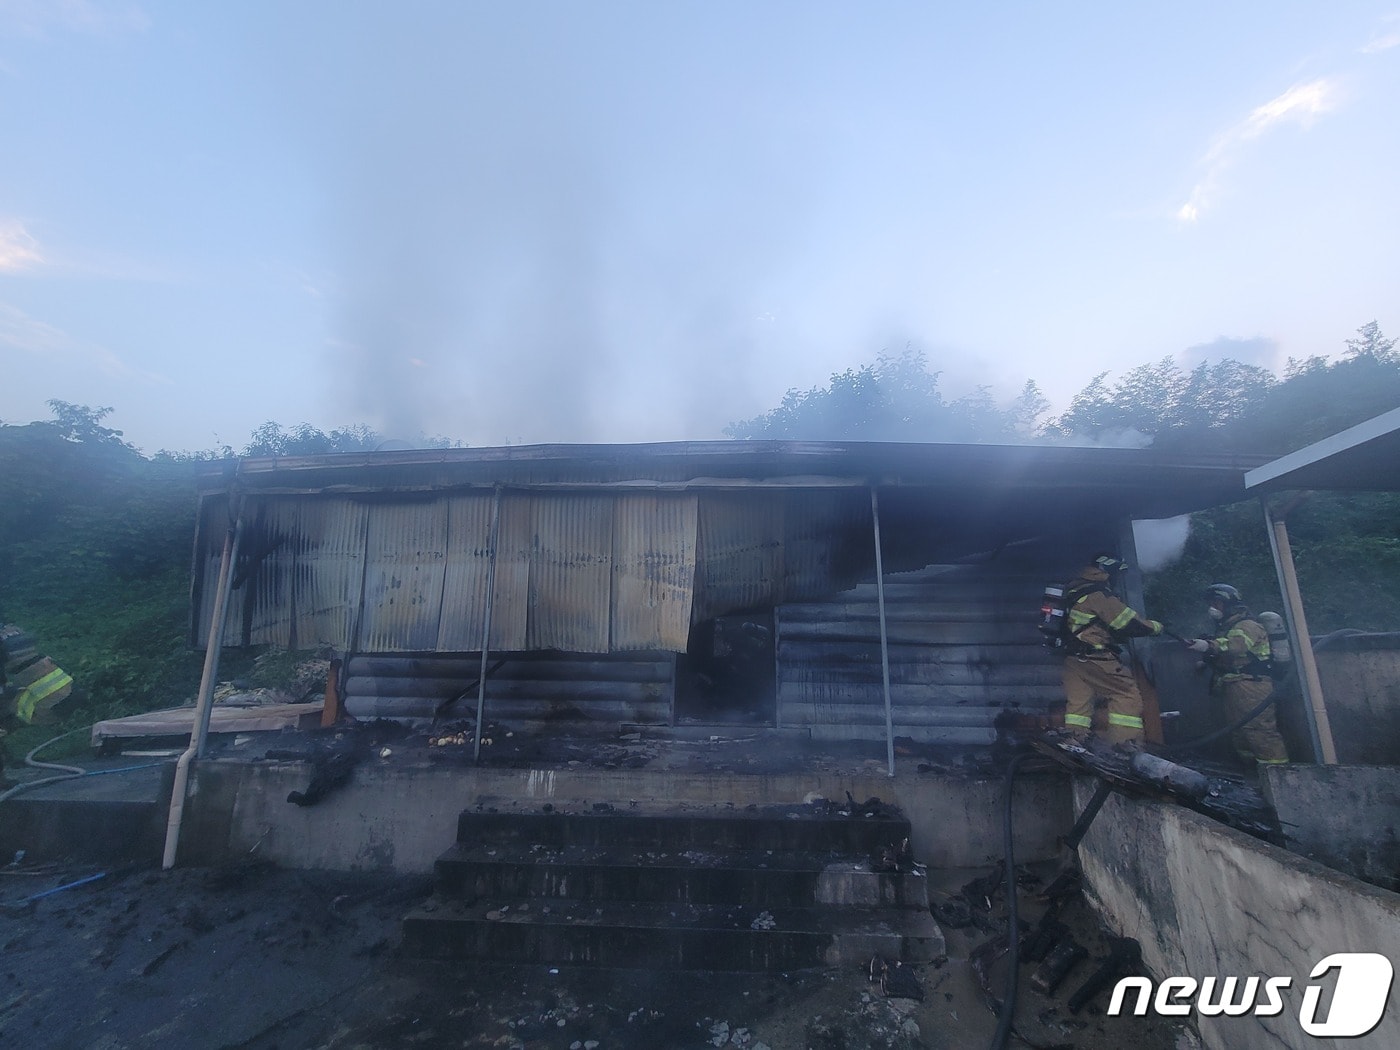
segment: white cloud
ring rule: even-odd
[[[1376,54],[1384,52],[1400,45],[1400,12],[1384,15],[1380,20],[1380,25],[1372,32],[1371,39],[1357,50],[1362,54]]]
[[[0,349],[9,349],[52,361],[65,359],[78,366],[93,367],[111,377],[135,378],[151,383],[165,384],[170,381],[162,376],[132,367],[118,355],[106,347],[77,338],[52,325],[32,317],[12,305],[0,302]]]
[[[1376,54],[1400,46],[1400,32],[1392,32],[1385,35],[1374,37],[1359,49],[1362,54]]]
[[[1217,137],[1201,162],[1206,171],[1193,188],[1188,200],[1176,211],[1176,218],[1182,223],[1195,223],[1214,202],[1224,173],[1243,149],[1245,143],[1259,138],[1277,126],[1292,123],[1307,129],[1320,116],[1336,108],[1342,95],[1338,79],[1324,77],[1293,86],[1282,94],[1252,110],[1246,118]]]
[[[0,220],[0,273],[21,271],[43,262],[37,243],[21,223],[15,220]]]
[[[1307,127],[1313,118],[1334,108],[1338,87],[1335,80],[1328,78],[1320,78],[1313,81],[1292,87],[1276,98],[1255,109],[1243,124],[1242,138],[1255,138],[1273,125],[1294,118]]]

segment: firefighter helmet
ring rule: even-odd
[[[1213,602],[1218,601],[1226,605],[1243,604],[1243,598],[1238,589],[1228,583],[1214,583],[1205,588],[1204,595],[1207,600]]]
[[[1092,557],[1091,564],[1111,575],[1125,568],[1125,564],[1122,559],[1111,553],[1105,552],[1099,552]]]

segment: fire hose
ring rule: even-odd
[[[141,769],[152,768],[166,763],[148,763],[111,769],[95,770],[85,770],[79,767],[50,762],[39,761],[35,757],[40,751],[61,740],[76,733],[90,730],[92,726],[82,726],[45,741],[30,751],[25,758],[26,765],[36,768],[58,770],[60,774],[34,780],[24,781],[0,793],[0,803],[24,791],[48,784],[86,777],[127,772]]]
[[[1196,749],[1220,739],[1242,728],[1263,713],[1270,705],[1274,704],[1278,695],[1277,685],[1267,697],[1246,713],[1227,725],[1210,733],[1194,739],[1170,745],[1163,745],[1165,751],[1178,753]],[[1193,641],[1164,628],[1162,634],[1189,646]]]

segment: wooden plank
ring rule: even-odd
[[[215,703],[210,709],[209,733],[279,732],[285,728],[311,728],[319,724],[323,704],[320,700],[303,704],[278,704],[242,707]],[[188,736],[192,732],[196,708],[182,707],[98,722],[92,727],[91,740],[93,746],[99,746],[106,738],[152,736]]]

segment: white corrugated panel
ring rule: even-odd
[[[491,634],[491,649],[498,651],[521,651],[527,648],[527,627],[530,615],[530,577],[535,545],[534,500],[529,494],[506,493],[502,495]],[[476,649],[480,645],[479,636],[467,648]]]
[[[490,534],[494,493],[480,493],[450,499],[447,503],[447,521],[444,589],[436,647],[438,651],[469,651],[480,647],[491,555]]]
[[[481,646],[483,625],[491,565],[491,527],[495,495],[490,492],[453,498],[448,505],[447,558],[442,616],[438,632],[437,650],[445,652],[478,650]],[[503,495],[497,546],[503,550],[496,563],[495,598],[489,647],[494,651],[523,648],[528,560],[520,560],[519,543],[522,532],[520,499]]]
[[[525,649],[559,649],[578,652],[609,652],[610,594],[614,497],[571,494],[535,496],[534,550],[530,570],[530,604]]]
[[[436,647],[443,596],[447,519],[447,501],[372,505],[369,510],[363,617],[357,648],[363,652],[432,651]]]
[[[340,498],[304,500],[300,506],[300,541],[296,551],[294,595],[295,607],[296,647],[303,648],[327,645],[343,650],[352,647],[355,620],[361,603],[369,510],[365,504]]]
[[[611,648],[615,650],[666,650],[685,652],[688,641],[696,568],[697,500],[695,494],[632,494],[616,497],[612,561]]]

